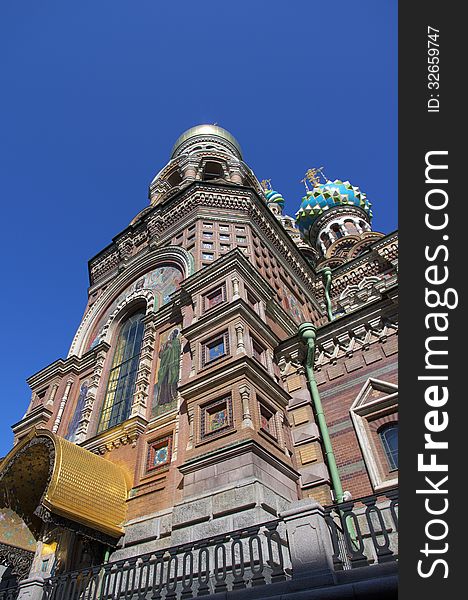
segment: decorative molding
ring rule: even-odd
[[[398,477],[384,478],[371,441],[371,434],[368,427],[368,417],[375,416],[383,411],[391,411],[397,415],[398,413],[398,386],[392,383],[379,380],[373,378],[369,378],[361,389],[359,393],[350,408],[350,414],[355,430],[374,490],[379,491],[394,487],[398,484]],[[372,392],[377,392],[377,398],[372,400]]]
[[[140,416],[134,416],[123,423],[109,430],[102,432],[97,436],[89,439],[80,445],[93,453],[102,455],[113,450],[113,449],[118,448],[122,445],[130,445],[134,448],[140,435],[146,431],[148,421]]]
[[[18,547],[13,547],[0,541],[0,564],[10,568],[12,575],[16,576],[19,581],[26,579],[31,568],[35,553]]]
[[[184,249],[178,246],[170,246],[153,250],[148,250],[137,255],[133,261],[127,265],[123,273],[116,279],[110,283],[104,293],[89,307],[82,320],[70,348],[69,357],[75,354],[79,356],[83,353],[85,343],[93,325],[107,306],[137,278],[162,263],[169,262],[175,263],[182,271],[185,277],[189,277],[194,271],[193,256]]]

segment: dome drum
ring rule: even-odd
[[[201,143],[199,150],[207,150],[212,149],[205,145],[208,142],[214,144],[213,150],[220,147],[229,153],[234,155],[242,161],[242,152],[239,144],[235,138],[226,130],[216,125],[211,125],[206,124],[193,127],[184,132],[177,140],[174,146],[170,158],[174,158],[182,154],[198,143]]]

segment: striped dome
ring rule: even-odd
[[[335,180],[320,184],[315,187],[304,196],[299,209],[296,215],[296,222],[303,238],[307,239],[311,228],[317,219],[326,211],[332,208],[344,206],[355,206],[360,208],[365,211],[370,218],[372,218],[371,204],[364,193],[360,191],[358,187],[351,185],[349,181]]]
[[[280,193],[274,190],[266,190],[265,193],[266,198],[268,203],[274,203],[278,204],[281,208],[282,209],[284,209],[285,204],[285,200],[284,199]]]

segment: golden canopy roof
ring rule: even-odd
[[[127,486],[123,470],[117,465],[45,429],[37,429],[32,431],[12,449],[0,464],[0,505],[8,506],[23,518],[27,525],[38,526],[38,518],[40,506],[55,514],[115,538],[121,536],[126,513]]]

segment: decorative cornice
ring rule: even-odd
[[[146,431],[148,421],[139,415],[129,419],[115,427],[101,433],[94,437],[88,439],[80,445],[84,448],[96,454],[104,454],[123,445],[130,445],[134,448],[140,435]]]
[[[110,346],[105,342],[101,342],[80,357],[72,355],[65,359],[60,358],[32,376],[27,379],[28,384],[33,390],[50,381],[54,377],[62,377],[68,374],[72,374],[79,375],[88,369],[94,366],[97,354],[102,350],[108,350]]]
[[[20,437],[25,434],[34,427],[39,428],[44,427],[52,416],[53,412],[41,404],[29,412],[23,419],[16,423],[11,427],[15,437]]]
[[[182,334],[189,341],[208,333],[221,325],[226,324],[240,316],[249,326],[252,329],[260,332],[265,341],[274,347],[278,344],[280,340],[276,334],[261,320],[256,312],[241,298],[226,304],[222,304],[204,314],[195,322],[183,329]]]
[[[238,456],[248,453],[252,453],[261,458],[267,462],[279,471],[294,481],[298,481],[300,475],[297,471],[274,456],[253,440],[245,440],[218,449],[203,455],[190,459],[178,467],[182,474],[185,475],[192,473],[201,469]]]
[[[202,396],[212,390],[214,387],[225,384],[230,384],[236,378],[244,376],[248,378],[275,398],[278,402],[282,402],[286,407],[291,397],[269,374],[258,362],[247,355],[243,354],[239,358],[220,364],[218,368],[214,367],[204,372],[199,373],[188,381],[179,386],[179,391],[181,395],[185,400],[189,400],[197,396]]]
[[[282,263],[283,267],[294,276],[297,282],[307,290],[310,301],[314,304],[313,287],[314,273],[309,264],[296,245],[269,209],[256,188],[237,184],[194,181],[165,202],[159,204],[152,210],[142,216],[143,224],[138,220],[138,228],[145,227],[148,231],[148,241],[155,237],[157,245],[165,242],[172,232],[171,227],[178,227],[192,208],[204,209],[202,207],[234,209],[243,212],[260,228],[265,242]],[[99,269],[99,275],[93,277],[93,284],[98,278],[101,282],[109,271],[113,270],[115,275],[123,259],[115,242],[90,261],[90,272],[94,269]],[[114,239],[126,239],[127,233],[134,231],[136,224],[131,226]],[[105,269],[99,266],[100,261],[106,261]]]

